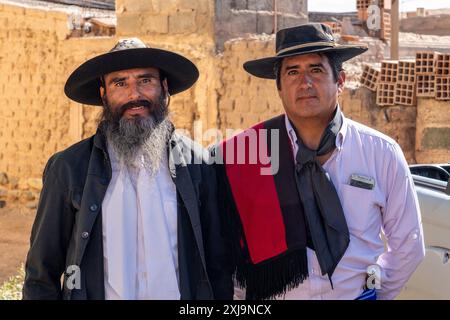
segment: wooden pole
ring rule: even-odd
[[[278,30],[277,13],[277,0],[273,0],[274,19],[274,24],[273,31],[274,29],[273,33],[276,34]]]

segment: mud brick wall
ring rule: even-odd
[[[389,136],[398,142],[402,149],[408,162],[411,163],[416,163],[415,154],[415,138],[417,110],[408,106],[396,105],[380,107],[376,105],[376,94],[365,87],[361,87],[357,89],[346,89],[340,97],[340,103],[344,113],[347,117],[373,128]]]
[[[229,41],[225,43],[225,48],[221,64],[222,84],[219,90],[219,124],[220,128],[224,133],[226,129],[235,128],[239,128],[244,129],[259,122],[284,112],[276,87],[275,80],[270,80],[262,79],[252,76],[245,71],[242,66],[245,61],[261,57],[273,55],[274,49],[274,36],[261,36],[242,40]]]
[[[219,80],[214,52],[213,22],[213,4],[207,1],[162,1],[117,1],[118,34],[114,37],[99,37],[71,38],[68,26],[69,13],[30,8],[13,5],[0,4],[0,93],[0,175],[0,199],[18,200],[30,204],[37,201],[40,181],[45,164],[50,156],[74,143],[95,133],[100,107],[86,106],[70,101],[63,93],[64,83],[72,71],[86,60],[111,49],[119,38],[137,36],[154,47],[175,51],[191,59],[201,71],[200,80],[192,89],[172,97],[170,107],[172,119],[177,127],[191,132],[195,120],[202,120],[202,130],[217,126],[217,102],[216,87]],[[173,16],[168,15],[169,27],[164,33],[154,29],[155,21],[146,20],[144,29],[133,29],[133,19],[125,19],[133,12],[139,11],[138,4],[143,5],[152,3],[159,14],[171,11]],[[147,11],[141,11],[138,19],[150,19]],[[36,195],[28,193],[37,190]]]
[[[116,0],[117,35],[108,37],[82,37],[72,38],[68,25],[69,13],[27,8],[16,5],[0,4],[0,101],[0,199],[8,199],[23,202],[30,206],[35,205],[38,198],[44,166],[51,155],[94,133],[101,108],[82,105],[71,101],[64,95],[63,88],[68,75],[84,61],[112,48],[119,38],[137,36],[154,47],[171,50],[186,56],[196,64],[200,72],[199,80],[192,89],[172,97],[170,108],[175,125],[192,133],[198,120],[201,124],[201,131],[218,128],[225,134],[226,129],[242,129],[284,112],[274,81],[261,79],[251,76],[242,69],[244,61],[274,55],[274,36],[254,35],[230,40],[224,43],[223,52],[216,52],[217,34],[214,28],[217,11],[216,2],[205,0],[160,0],[148,1]],[[435,100],[434,81],[424,77],[436,77],[434,66],[436,55],[430,57],[426,57],[424,69],[416,71],[418,88],[421,81],[431,81],[434,89],[429,99],[417,99],[417,108],[405,107],[396,105],[379,108],[376,104],[376,94],[366,88],[352,89],[346,88],[339,99],[346,116],[386,133],[398,141],[403,149],[409,162],[446,162],[450,160],[449,123],[449,102]],[[447,80],[442,79],[442,90],[450,91]],[[395,91],[395,81],[388,82],[391,91]],[[376,81],[377,75],[373,74],[371,80]],[[263,5],[252,2],[252,6]]]
[[[274,0],[215,0],[215,18],[216,49],[223,51],[225,42],[231,39],[245,36],[248,34],[270,34],[279,29],[290,27],[308,22],[307,0],[277,0],[277,8],[274,7]],[[276,9],[276,18],[275,15],[275,9]]]
[[[432,99],[422,98],[418,98],[417,107],[417,120],[416,143],[416,158],[418,163],[448,163],[450,160],[450,129],[449,125],[450,121],[450,105],[449,101],[443,101]]]
[[[68,36],[67,15],[55,12],[48,12],[0,4],[0,68],[0,171],[8,172],[10,176],[33,177],[39,176],[44,164],[51,153],[66,146],[69,142],[69,126],[61,125],[69,122],[69,109],[64,107],[69,103],[61,93],[61,83],[64,77],[61,71],[63,62],[59,60],[59,44]]]

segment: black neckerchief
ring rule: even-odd
[[[301,202],[303,206],[307,224],[322,273],[322,275],[328,274],[331,282],[331,277],[338,263],[344,254],[349,244],[349,232],[345,217],[336,189],[317,159],[317,157],[327,154],[335,148],[335,143],[337,135],[342,125],[343,119],[339,106],[337,106],[334,117],[325,130],[322,136],[317,150],[312,150],[305,146],[299,135],[297,133],[297,141],[299,149],[296,156],[296,176],[297,188]]]

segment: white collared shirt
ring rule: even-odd
[[[119,164],[112,148],[107,148],[111,159],[112,177],[104,198],[102,206],[102,217],[105,291],[105,299],[110,300],[126,299],[139,300],[143,299],[176,300],[180,299],[179,283],[177,233],[177,207],[176,188],[169,174],[167,155],[163,157],[158,171],[152,178],[145,168],[143,160],[134,172]]]
[[[334,291],[327,276],[322,276],[315,252],[307,248],[309,278],[296,288],[279,297],[279,299],[354,299],[360,295],[366,282],[367,268],[372,265],[378,265],[381,272],[380,287],[377,291],[378,299],[392,299],[396,297],[424,257],[425,252],[420,211],[412,178],[407,163],[399,146],[394,140],[377,131],[344,117],[342,126],[336,138],[336,148],[329,159],[323,164],[323,168],[329,175],[339,195],[350,233],[350,244],[332,276]],[[350,186],[349,179],[353,173],[373,178],[376,186],[371,190]],[[285,122],[295,156],[298,150],[296,133],[286,115]],[[380,232],[384,232],[387,243],[386,252]]]

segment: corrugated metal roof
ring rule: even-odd
[[[108,10],[115,10],[115,0],[42,0],[40,1],[49,2],[63,4],[71,5],[75,5],[83,7],[94,8]]]

